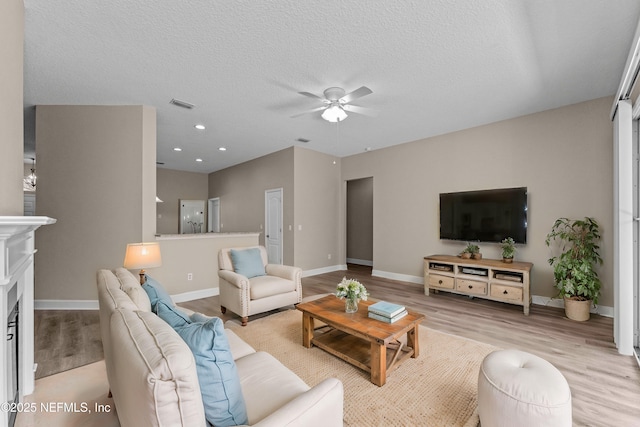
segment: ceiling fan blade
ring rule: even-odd
[[[372,93],[372,90],[365,86],[361,86],[361,87],[355,90],[339,99],[339,102],[345,104],[343,103],[348,103],[356,99],[367,95]]]
[[[304,112],[300,113],[290,116],[290,118],[296,118],[300,116],[315,112],[319,111],[324,110],[328,107],[327,106],[323,106],[314,109],[308,110]]]
[[[361,107],[347,104],[342,106],[342,108],[346,111],[364,115],[374,117],[377,115],[377,111],[374,110],[369,108]]]
[[[324,102],[324,103],[328,103],[329,101],[325,98],[312,93],[306,92],[297,92],[300,94],[311,98],[318,99]]]

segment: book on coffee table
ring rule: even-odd
[[[401,312],[392,317],[382,316],[370,311],[368,314],[368,317],[377,320],[387,323],[393,323],[402,318],[406,316],[409,313],[405,310]]]
[[[385,301],[379,301],[369,306],[368,309],[369,313],[373,313],[377,315],[383,316],[388,318],[392,318],[402,312],[407,310],[404,306],[397,304],[392,303]]]

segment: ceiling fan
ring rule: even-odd
[[[347,112],[351,112],[359,114],[372,115],[371,110],[361,107],[348,104],[354,100],[362,97],[371,94],[372,90],[365,86],[361,87],[347,94],[344,89],[337,87],[330,87],[323,92],[324,97],[319,96],[308,92],[299,92],[299,94],[322,101],[326,105],[291,116],[293,118],[303,115],[319,111],[323,111],[322,118],[331,122],[337,122],[342,121],[348,116]]]

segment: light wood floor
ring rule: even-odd
[[[334,292],[336,284],[346,275],[363,282],[373,298],[402,303],[411,309],[426,314],[424,325],[437,330],[491,344],[501,348],[515,348],[535,354],[554,364],[566,377],[572,392],[574,426],[640,426],[640,369],[632,357],[618,355],[613,340],[613,319],[595,315],[587,322],[575,322],[565,318],[563,309],[533,305],[529,316],[524,316],[521,307],[446,293],[432,294],[425,297],[422,285],[371,277],[369,268],[351,266],[348,272],[334,272],[303,279],[303,296]],[[221,315],[218,296],[179,304],[204,314],[218,316],[226,320],[239,318],[231,312]],[[39,319],[41,326],[36,329],[36,343],[41,339],[40,333],[48,329],[42,326],[44,319]],[[89,343],[99,339],[99,330],[90,325],[92,338]],[[81,366],[83,350],[81,346],[74,360]],[[42,316],[43,312],[36,311],[36,317]],[[36,362],[40,362],[36,353]],[[77,324],[77,320],[70,321]]]

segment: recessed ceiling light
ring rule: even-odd
[[[205,126],[201,124],[196,124],[194,127],[199,130],[204,130],[205,128]]]
[[[219,150],[220,151],[224,151],[228,150],[224,147],[219,147],[218,151]]]
[[[196,162],[203,162],[203,159],[199,158],[195,159]]]
[[[173,148],[173,150],[177,152],[183,151],[182,150],[182,149],[178,147]]]

